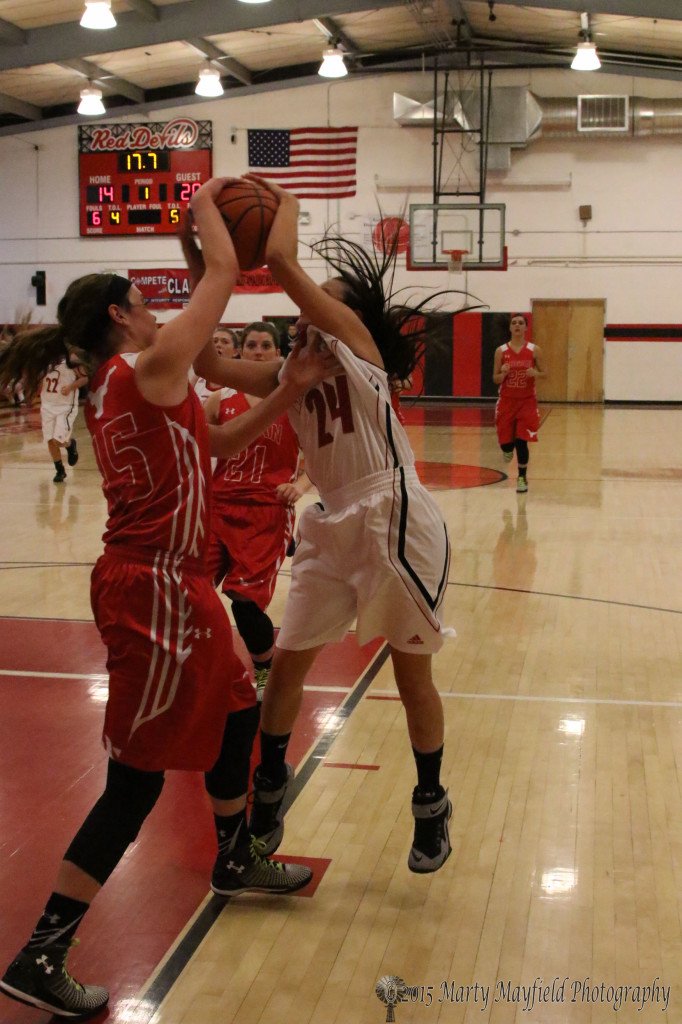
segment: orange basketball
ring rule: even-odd
[[[240,183],[225,186],[216,200],[216,204],[225,222],[233,242],[239,265],[242,271],[252,270],[263,266],[265,262],[265,250],[268,236],[278,205],[273,195],[268,191],[255,183],[249,182]]]

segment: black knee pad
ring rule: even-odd
[[[517,460],[520,465],[527,465],[529,460],[529,452],[528,443],[524,440],[517,439],[515,442],[517,456]]]
[[[264,612],[252,601],[233,601],[231,606],[237,628],[248,650],[251,655],[259,655],[269,651],[274,644],[274,627],[268,615]]]
[[[117,865],[128,847],[136,838],[145,819],[157,801],[164,783],[164,772],[144,772],[110,759],[105,790],[86,819],[65,854],[65,859],[73,863],[103,885]]]
[[[220,753],[214,767],[205,774],[206,789],[210,796],[219,800],[232,800],[246,793],[248,788],[251,752],[259,723],[260,713],[259,704],[252,707],[228,714],[227,720]]]

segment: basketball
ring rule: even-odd
[[[241,271],[253,270],[263,266],[265,262],[265,250],[268,236],[278,205],[276,200],[270,192],[255,183],[246,181],[225,186],[216,200],[216,204],[225,222],[233,243]]]

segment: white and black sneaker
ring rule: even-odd
[[[59,1016],[71,1018],[84,1018],[94,1015],[105,1007],[109,998],[109,992],[103,987],[79,984],[67,971],[66,964],[70,944],[52,944],[42,947],[26,947],[20,951],[0,981],[0,991],[11,998]]]
[[[229,853],[220,855],[216,861],[212,875],[211,888],[216,895],[228,897],[251,891],[282,895],[294,892],[304,887],[311,879],[313,874],[310,868],[302,865],[273,861],[264,856],[264,844],[251,835],[249,845],[239,847]]]
[[[252,808],[248,826],[250,834],[262,842],[264,855],[270,855],[276,851],[282,841],[284,830],[282,804],[288,787],[294,777],[294,767],[286,762],[286,780],[276,788],[262,772],[261,765],[256,768],[253,779]]]
[[[445,863],[451,852],[449,837],[448,823],[452,813],[452,805],[447,793],[441,786],[441,795],[425,801],[417,787],[413,792],[412,811],[415,821],[415,827],[413,844],[408,857],[408,868],[415,873],[428,873],[436,871]]]

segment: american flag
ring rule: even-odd
[[[270,179],[299,198],[337,198],[350,197],[356,195],[356,173],[357,127],[345,127],[337,128],[315,127],[284,130],[248,130],[248,154],[249,170]]]

